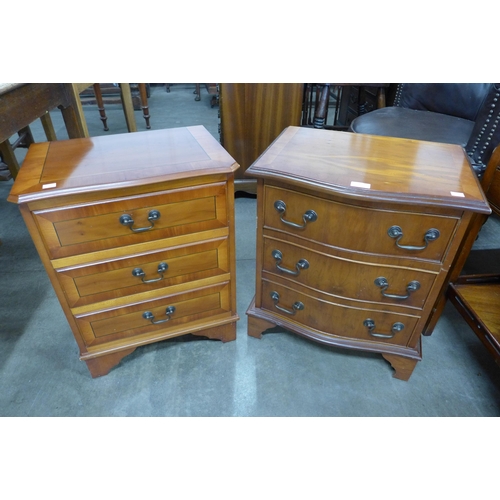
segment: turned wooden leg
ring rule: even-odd
[[[195,89],[194,93],[196,94],[195,101],[200,101],[201,97],[200,96],[200,84],[198,83],[195,84]]]
[[[206,330],[202,330],[198,332],[193,332],[193,335],[197,335],[219,340],[223,342],[227,342],[232,341],[236,339],[236,324],[235,322],[223,325],[216,327],[210,328]]]
[[[107,375],[112,368],[120,363],[121,360],[126,356],[132,353],[136,349],[134,348],[124,350],[90,359],[86,359],[85,361],[90,372],[92,377],[95,378],[102,376]]]
[[[146,85],[145,83],[139,83],[138,86],[140,95],[141,107],[143,112],[143,116],[146,122],[146,128],[149,129],[151,128],[150,123],[150,119],[148,103]]]
[[[318,105],[317,105],[314,116],[313,123],[314,128],[318,128],[322,129],[325,126],[328,109],[329,97],[330,88],[330,84],[324,84],[321,88],[321,92]],[[319,85],[317,86],[317,93],[319,89]]]
[[[391,365],[395,372],[393,375],[393,377],[401,380],[408,381],[416,365],[419,360],[417,359],[406,358],[401,356],[383,353],[382,355]]]
[[[267,330],[276,326],[275,324],[263,319],[254,317],[252,316],[248,316],[248,320],[247,333],[250,336],[260,339],[262,336],[262,332]]]
[[[93,86],[94,92],[100,115],[100,118],[103,123],[104,131],[108,131],[109,129],[107,126],[107,117],[105,111],[102,95],[100,85],[99,83],[94,83]]]

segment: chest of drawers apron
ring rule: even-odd
[[[451,276],[457,274],[484,218],[491,210],[462,150],[457,146],[295,127],[288,127],[246,173],[258,179],[257,277],[255,297],[247,312],[249,335],[259,338],[265,330],[277,325],[316,341],[335,346],[381,353],[395,369],[394,377],[408,380],[416,364],[421,358],[421,335],[431,333],[443,306],[445,288]]]
[[[138,346],[190,333],[229,342],[235,338],[237,315],[236,310],[234,228],[234,173],[238,165],[203,126],[44,143],[32,145],[8,199],[18,204],[80,349],[80,356],[86,363],[93,377],[104,375]]]

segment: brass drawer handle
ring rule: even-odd
[[[440,235],[439,229],[432,228],[427,231],[424,236],[424,240],[425,244],[422,246],[400,245],[399,242],[403,236],[403,232],[400,226],[395,225],[390,227],[388,231],[388,235],[392,238],[396,238],[396,245],[402,249],[414,251],[423,250],[427,248],[429,242],[436,240]]]
[[[408,283],[407,288],[406,286],[407,294],[405,295],[389,294],[384,292],[389,286],[388,280],[384,277],[379,277],[373,282],[376,286],[381,288],[381,293],[384,297],[403,300],[409,298],[411,293],[418,290],[421,286],[419,282],[415,280]]]
[[[362,324],[368,329],[368,333],[374,337],[385,338],[394,338],[395,334],[401,331],[405,328],[403,323],[399,322],[395,322],[392,326],[390,335],[374,332],[375,327],[375,321],[371,319],[366,319]]]
[[[297,311],[301,311],[305,308],[304,304],[302,302],[298,301],[293,304],[293,309],[291,310],[283,307],[279,305],[278,304],[280,297],[278,292],[274,291],[273,290],[270,294],[270,295],[274,303],[275,308],[287,314],[291,315],[295,315]]]
[[[143,316],[144,319],[150,320],[152,324],[159,324],[167,322],[171,319],[171,316],[176,310],[175,306],[169,306],[168,308],[167,306],[165,313],[167,317],[164,319],[155,321],[153,313],[149,311],[144,312],[142,316]]]
[[[127,226],[131,229],[130,230],[137,233],[147,231],[154,227],[154,222],[159,219],[161,214],[158,210],[151,210],[148,215],[148,219],[151,223],[151,225],[147,227],[135,228],[132,227],[134,223],[133,218],[129,214],[125,214],[121,216],[119,220],[120,224]]]
[[[168,264],[166,263],[160,263],[158,266],[157,271],[160,276],[157,278],[147,280],[143,279],[145,278],[145,273],[141,268],[137,268],[133,269],[132,274],[133,276],[142,278],[141,279],[144,284],[156,282],[161,280],[164,279],[164,274],[168,268]]]
[[[281,200],[277,200],[274,204],[274,207],[280,215],[280,220],[284,223],[292,227],[299,229],[304,229],[308,222],[313,222],[317,220],[318,216],[314,210],[308,210],[304,213],[302,217],[304,224],[299,224],[289,221],[285,220],[283,217],[286,211],[286,206],[285,202]]]
[[[301,270],[309,269],[309,262],[305,259],[300,259],[296,264],[296,271],[291,270],[281,266],[283,256],[280,250],[272,250],[272,256],[276,261],[276,268],[280,271],[294,276],[298,276]]]

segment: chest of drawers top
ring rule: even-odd
[[[117,190],[133,192],[134,188],[140,188],[142,192],[149,186],[190,178],[202,180],[203,176],[226,175],[235,171],[239,166],[211,134],[202,126],[188,127],[87,138],[33,144],[28,153],[8,199],[15,203],[24,203],[66,196]]]
[[[272,183],[284,183],[290,187],[309,188],[317,195],[325,194],[344,201],[345,195],[368,202],[384,202],[423,207],[427,206],[447,208],[490,214],[490,208],[486,202],[478,181],[470,166],[463,149],[457,145],[435,143],[396,138],[296,127],[288,127],[246,172],[250,176],[264,179]]]

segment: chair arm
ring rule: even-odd
[[[483,174],[494,149],[500,142],[500,83],[495,83],[491,87],[479,111],[470,137],[465,149],[470,159],[472,165],[480,178]]]

